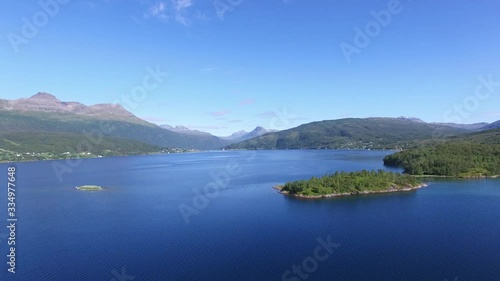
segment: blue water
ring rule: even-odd
[[[382,160],[387,151],[295,150],[291,151],[213,152],[83,160],[70,167],[63,161],[17,163],[17,255],[16,274],[7,273],[7,228],[0,228],[0,280],[314,280],[500,280],[500,180],[432,181],[430,186],[413,192],[345,197],[318,201],[295,199],[278,194],[271,186],[291,180],[304,179],[339,170],[383,169]],[[0,206],[2,225],[6,225],[7,211],[6,188],[2,188]],[[75,186],[83,184],[103,185],[106,189],[99,192],[76,191]],[[53,169],[55,163],[69,167],[59,180]],[[222,188],[210,190],[193,205],[193,198],[203,193],[206,186],[214,187],[218,182]],[[0,164],[0,182],[7,182],[7,164]],[[329,252],[318,240],[330,241]],[[180,205],[192,211],[182,216]],[[300,266],[300,272],[292,273],[294,265]],[[226,175],[216,180],[213,174]]]

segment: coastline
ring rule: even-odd
[[[386,190],[370,191],[351,192],[343,193],[338,193],[318,195],[313,195],[291,194],[286,191],[281,191],[282,185],[278,185],[273,187],[274,189],[278,190],[278,193],[289,196],[297,198],[306,199],[319,199],[336,197],[347,196],[359,195],[374,194],[385,193],[402,192],[406,192],[416,190],[429,185],[425,183],[416,186],[406,187],[398,189],[393,186]]]
[[[97,159],[103,159],[117,157],[143,156],[156,155],[179,154],[185,153],[189,153],[204,152],[201,150],[197,150],[195,151],[172,152],[166,153],[156,153],[134,154],[130,154],[112,155],[102,156],[100,155],[88,157],[81,157],[59,158],[55,158],[35,159],[31,159],[15,161],[10,161],[0,160],[0,164],[4,164],[27,163],[31,162],[48,161],[53,161],[74,160]]]
[[[463,177],[457,176],[453,176],[435,175],[410,175],[418,178],[442,178],[461,179],[493,179],[500,178],[500,175],[496,175],[486,176],[483,175],[479,176],[467,176]]]

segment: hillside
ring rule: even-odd
[[[500,129],[500,120],[497,121],[487,125],[482,128],[483,130],[490,129]]]
[[[484,130],[486,127],[490,125],[491,124],[484,122],[480,122],[482,123],[465,124],[449,123],[432,123],[434,124],[446,126],[474,131]]]
[[[500,144],[500,127],[499,129],[495,129],[487,130],[479,132],[470,133],[462,135],[449,137],[449,138],[444,140],[455,141],[465,141],[484,144]]]
[[[227,149],[289,149],[352,148],[379,149],[392,149],[406,147],[413,145],[415,141],[433,138],[435,136],[447,136],[463,134],[470,132],[463,129],[440,125],[421,122],[400,118],[366,118],[364,119],[354,118],[345,119],[322,121],[305,124],[288,130],[272,133],[228,146]]]
[[[84,134],[85,132],[102,133],[106,136],[111,137],[137,141],[162,147],[205,150],[210,149],[219,149],[230,143],[211,135],[183,134],[163,129],[156,125],[136,117],[119,105],[104,104],[89,106],[74,102],[62,102],[52,95],[45,93],[38,93],[30,98],[14,100],[0,100],[0,138],[3,134],[22,132],[36,132],[40,133],[51,132]]]
[[[38,132],[18,132],[14,133],[2,133],[0,136],[0,162],[5,161],[17,161],[38,160],[91,157],[108,156],[127,155],[157,153],[165,151],[169,151],[157,146],[150,145],[135,141],[109,137],[97,138],[87,138],[84,134],[72,133]]]
[[[442,142],[425,145],[415,148],[389,155],[384,158],[384,165],[404,168],[405,173],[416,175],[434,175],[460,177],[479,177],[500,175],[500,129],[486,131],[449,138]]]

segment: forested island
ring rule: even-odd
[[[427,175],[469,178],[496,177],[500,174],[500,144],[496,143],[481,143],[466,141],[449,141],[444,143],[428,145],[399,152],[389,155],[384,158],[384,164],[388,166],[399,167],[403,168],[405,173],[412,175]]]
[[[363,170],[355,172],[337,172],[319,178],[313,177],[309,180],[302,180],[286,183],[283,185],[274,187],[281,193],[303,198],[321,198],[350,195],[363,194],[408,191],[417,189],[426,185],[422,183],[416,178],[412,176],[382,170],[372,171]]]

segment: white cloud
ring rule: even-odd
[[[187,11],[193,4],[192,0],[171,0],[175,8],[175,20],[180,23],[184,25],[189,25],[190,21],[187,16]]]
[[[161,1],[153,4],[149,4],[149,6],[148,13],[144,16],[149,17],[154,17],[162,20],[166,20],[169,18],[167,14],[167,6],[166,2]]]
[[[163,2],[159,2],[158,4],[154,5],[150,8],[150,13],[155,16],[162,14],[163,14],[166,8],[166,4]]]
[[[164,1],[153,2],[149,0],[142,0],[142,3],[148,5],[148,11],[145,15],[146,18],[151,17],[157,18],[165,21],[168,20],[174,20],[179,23],[188,26],[193,20],[202,21],[209,19],[205,14],[199,11],[191,12],[191,10],[194,5],[193,0],[172,0],[168,3]]]
[[[186,9],[192,6],[193,4],[192,0],[172,0],[172,4],[173,3],[176,10],[179,11]]]

